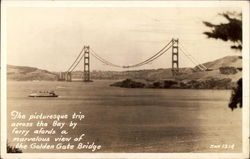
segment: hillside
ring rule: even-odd
[[[192,69],[191,68],[181,69],[179,74],[174,80],[171,74],[171,69],[165,69],[161,71],[157,70],[154,73],[154,77],[150,76],[142,81],[135,78],[128,78],[125,80],[115,83],[110,86],[113,86],[131,88],[171,88],[204,89],[230,89],[235,87],[236,83],[242,76],[242,58],[238,56],[228,56],[211,62],[203,63],[209,69],[205,71],[197,71],[197,66]],[[153,80],[156,75],[156,80]]]
[[[228,56],[209,62],[202,64],[205,66],[209,69],[211,70],[209,71],[203,71],[193,72],[193,73],[178,77],[182,80],[188,79],[191,80],[203,80],[212,78],[221,79],[228,78],[232,80],[232,82],[236,82],[238,79],[242,77],[242,57],[240,56]]]
[[[214,61],[209,62],[202,64],[204,65],[208,68],[213,69],[219,69],[221,67],[234,67],[238,68],[242,67],[242,57],[240,56],[226,56],[226,57],[218,59]]]
[[[37,68],[24,66],[18,66],[8,65],[7,68],[7,79],[10,80],[23,81],[44,80],[46,81],[57,80],[57,75],[46,70],[42,70]]]

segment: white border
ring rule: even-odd
[[[147,158],[171,158],[175,159],[180,158],[227,158],[233,159],[234,158],[244,159],[245,158],[249,158],[249,88],[249,2],[245,1],[174,1],[32,1],[3,1],[1,7],[1,30],[2,28],[1,37],[1,84],[1,122],[2,127],[1,132],[1,157],[5,159],[8,158],[33,158],[83,158]],[[7,130],[5,129],[7,125],[6,120],[6,65],[6,59],[7,55],[6,44],[7,44],[6,37],[6,7],[241,7],[243,15],[243,48],[242,52],[243,58],[243,85],[245,89],[243,89],[243,118],[242,116],[243,122],[243,134],[242,138],[243,142],[243,153],[62,153],[32,153],[10,154],[6,154],[6,148]]]

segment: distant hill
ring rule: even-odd
[[[166,68],[168,69],[151,69],[143,70],[125,71],[94,71],[92,72],[91,77],[94,79],[124,79],[128,78],[135,79],[142,79],[150,81],[161,79],[172,79],[172,73],[171,68]],[[180,68],[180,71],[183,72],[188,73],[192,73],[192,68]]]
[[[7,78],[8,80],[25,81],[42,80],[49,81],[53,80],[57,80],[57,77],[56,73],[49,72],[49,71],[36,68],[32,67],[22,66],[18,66],[8,65],[7,68]]]
[[[241,68],[242,66],[242,57],[240,56],[226,56],[226,57],[218,59],[214,61],[209,62],[202,64],[204,65],[208,68],[213,69],[219,69],[221,67],[232,67]]]
[[[203,80],[213,78],[221,79],[228,78],[232,80],[232,82],[234,82],[238,80],[238,79],[242,77],[242,57],[240,56],[228,56],[209,62],[202,64],[205,66],[209,69],[211,70],[209,71],[202,71],[194,72],[190,74],[188,74],[179,77],[180,79],[199,80]],[[225,71],[222,71],[228,68],[229,72],[230,73],[226,73]],[[233,70],[235,71],[231,71],[229,70]],[[197,67],[198,66],[194,67],[197,68]]]
[[[180,81],[193,80],[205,80],[213,78],[218,79],[222,79],[229,78],[233,82],[237,81],[242,75],[241,68],[242,70],[242,58],[239,56],[227,56],[216,60],[202,64],[211,70],[209,71],[193,71],[198,67],[190,68],[180,68],[180,75],[176,79]],[[91,77],[93,80],[98,79],[113,79],[117,80],[126,79],[133,79],[150,81],[163,80],[169,80],[173,79],[172,75],[171,68],[165,69],[150,69],[146,70],[124,71],[91,71]],[[51,72],[33,67],[17,66],[8,65],[7,76],[9,80],[16,80],[20,81],[33,80],[57,80],[58,73]],[[76,71],[72,73],[73,78],[81,78],[84,73],[80,71]]]

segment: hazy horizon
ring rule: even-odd
[[[112,70],[114,69],[107,70],[97,69],[93,69],[89,70],[92,72],[93,71],[115,71],[119,72],[128,71],[133,71],[148,70],[166,69],[172,69],[172,67],[166,67],[162,68],[164,67],[154,68],[146,68],[146,69],[142,67],[138,67],[134,69],[120,69]],[[15,66],[19,67],[17,66],[24,67],[32,67],[37,68],[42,70],[46,70],[52,72],[66,72],[66,70],[62,71],[55,71],[47,69],[45,69],[37,67],[25,65],[18,65],[6,64],[9,66]],[[80,71],[83,72],[83,67],[82,69],[78,67],[78,69],[76,69],[72,72],[76,72]],[[194,67],[190,66],[183,66],[185,67],[180,67],[180,69],[189,68],[194,68],[195,66]],[[215,61],[213,60],[211,61],[206,61],[209,62]],[[237,55],[235,55],[235,56],[239,56]],[[228,56],[230,56],[229,54]],[[226,55],[225,57],[227,57]],[[222,58],[224,58],[223,56]],[[214,59],[216,60],[218,59]],[[240,56],[240,53],[239,55]]]
[[[177,8],[153,7],[149,8],[145,7],[138,8],[128,7],[121,8],[117,7],[111,8],[99,7],[101,8],[75,7],[76,8],[65,7],[57,8],[47,7],[8,7],[6,11],[7,15],[6,26],[7,24],[7,63],[10,65],[35,67],[52,71],[66,71],[75,59],[84,45],[88,45],[103,58],[113,63],[121,65],[131,65],[142,61],[153,55],[174,37],[179,38],[180,42],[185,48],[191,54],[201,63],[211,61],[225,56],[242,55],[229,47],[232,43],[207,38],[202,32],[210,30],[201,21],[209,21],[213,23],[225,22],[225,20],[217,14],[227,11],[235,11],[240,12],[240,8]],[[171,67],[171,50],[168,54],[164,55],[155,61],[145,66],[129,70],[154,69]],[[99,70],[124,71],[129,69],[113,68],[102,64],[91,56],[91,70]],[[180,67],[195,67],[184,55],[180,53]],[[76,69],[77,70],[83,70],[83,60]]]

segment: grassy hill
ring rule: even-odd
[[[18,66],[8,65],[7,68],[7,78],[8,80],[25,81],[42,80],[50,81],[53,80],[57,80],[57,76],[56,73],[53,73],[46,70],[42,70],[37,68],[24,66]]]
[[[177,77],[181,80],[189,79],[190,80],[203,80],[212,78],[221,79],[228,78],[232,80],[232,82],[236,82],[238,79],[242,77],[242,57],[240,56],[228,56],[209,62],[202,64],[211,70],[209,71],[200,71],[187,74],[183,76],[182,74],[180,77]]]
[[[217,60],[205,63],[203,64],[208,68],[215,69],[219,69],[221,67],[232,67],[241,68],[242,66],[242,57],[240,56],[226,56],[226,57],[218,59]]]

